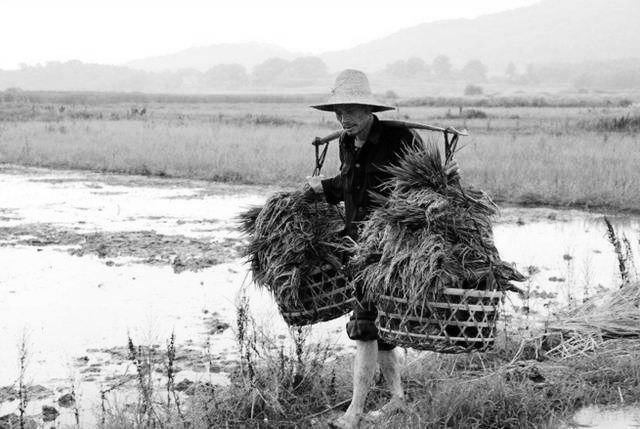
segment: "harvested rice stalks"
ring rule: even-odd
[[[552,333],[560,333],[565,338],[591,338],[596,337],[604,340],[620,338],[640,338],[640,283],[624,283],[620,289],[605,291],[591,298],[581,305],[568,310],[557,315],[557,319],[549,324],[548,331]]]
[[[277,193],[270,197],[262,208],[254,207],[242,214],[239,219],[242,229],[251,236],[245,255],[249,257],[255,284],[269,289],[282,309],[300,308],[300,296],[306,286],[305,281],[318,267],[329,265],[338,270],[342,269],[345,245],[342,232],[344,223],[337,208],[322,201],[314,201],[306,196],[305,190]]]
[[[239,226],[240,231],[247,235],[251,236],[254,233],[256,220],[262,209],[262,206],[253,206],[241,213],[240,214],[237,219]]]
[[[374,300],[381,295],[402,296],[411,302],[419,302],[447,287],[464,287],[468,284],[479,285],[492,271],[499,288],[504,290],[509,288],[509,281],[521,281],[525,278],[511,266],[500,260],[497,250],[493,242],[491,216],[497,213],[497,208],[484,192],[461,186],[456,173],[447,175],[440,153],[434,143],[430,142],[423,148],[406,152],[400,162],[387,170],[395,177],[385,185],[391,192],[388,198],[379,197],[381,206],[366,223],[361,234],[362,240],[356,248],[353,261],[370,299]]]

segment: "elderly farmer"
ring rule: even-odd
[[[370,191],[386,194],[390,191],[379,186],[391,177],[383,168],[396,162],[406,148],[422,145],[420,137],[407,127],[386,125],[372,113],[395,109],[377,102],[372,95],[366,75],[358,70],[345,70],[338,75],[328,102],[313,107],[317,109],[334,112],[344,131],[339,140],[340,172],[336,177],[325,179],[322,175],[307,178],[309,184],[316,193],[323,194],[329,204],[345,203],[345,233],[357,240],[359,225],[375,209],[376,201],[371,198]],[[395,346],[379,340],[376,324],[377,310],[373,302],[365,302],[361,285],[355,285],[356,304],[347,328],[348,337],[356,341],[357,348],[355,357],[352,401],[344,416],[333,423],[334,427],[347,428],[356,427],[363,414],[366,396],[374,377],[377,362],[392,394],[392,399],[383,409],[393,409],[403,404],[404,396],[400,378],[399,359],[394,350]]]

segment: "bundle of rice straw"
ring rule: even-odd
[[[355,281],[362,281],[368,299],[378,303],[380,336],[387,341],[404,346],[442,352],[461,352],[473,349],[483,349],[492,345],[498,304],[510,280],[521,281],[525,278],[512,267],[501,260],[493,242],[491,216],[497,213],[497,207],[484,192],[461,186],[456,172],[447,176],[440,153],[434,143],[430,142],[423,148],[406,152],[397,165],[387,169],[395,177],[385,185],[391,194],[388,198],[378,197],[381,206],[365,224],[361,234],[362,240],[356,248],[353,261],[358,275]]]
[[[339,209],[322,201],[312,201],[305,196],[305,190],[290,192],[279,192],[270,197],[262,208],[255,207],[240,215],[241,227],[250,237],[246,253],[250,261],[254,282],[272,293],[286,322],[294,326],[306,325],[339,317],[352,310],[352,293],[343,271],[345,243],[342,232],[344,225]]]
[[[626,282],[619,289],[604,291],[590,298],[582,304],[568,309],[557,314],[556,319],[548,324],[546,336],[555,347],[547,351],[545,355],[552,356],[568,357],[594,349],[607,340],[626,338],[640,338],[640,283]]]

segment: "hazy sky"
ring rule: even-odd
[[[115,0],[93,1],[89,0],[0,0],[0,69],[17,68],[19,63],[32,64],[54,60],[63,61],[74,59],[91,62],[116,64],[143,57],[167,54],[191,47],[219,43],[256,41],[275,44],[296,52],[313,53],[346,48],[384,36],[401,29],[429,21],[464,17],[469,18],[535,3],[539,0],[401,0],[373,1],[349,0],[315,0],[311,2],[300,0],[185,0],[176,1],[160,0],[151,1]]]

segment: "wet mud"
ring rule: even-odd
[[[122,266],[126,262],[116,262],[121,258],[129,258],[128,262],[134,262],[157,266],[170,265],[176,274],[185,271],[196,271],[230,261],[241,256],[246,241],[240,238],[197,238],[180,235],[166,235],[151,231],[130,231],[83,233],[46,223],[35,223],[0,228],[0,246],[20,245],[41,247],[48,246],[74,246],[64,251],[75,256],[96,255],[109,266],[116,265]],[[204,228],[199,231],[209,231]]]

